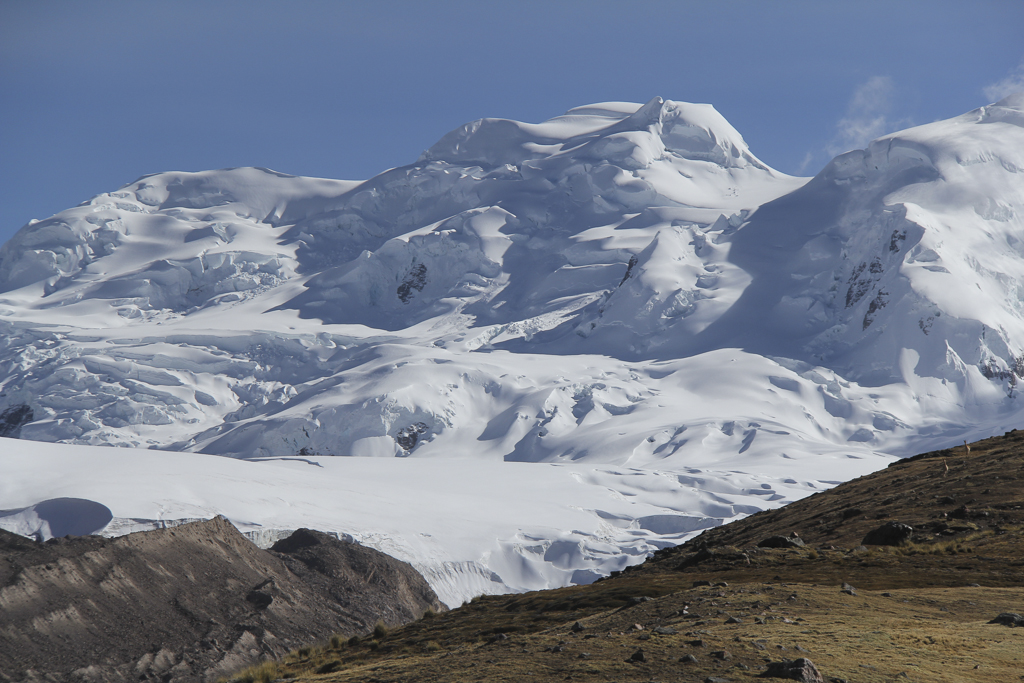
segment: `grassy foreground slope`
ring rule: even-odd
[[[870,683],[887,681],[1011,681],[1024,679],[1024,629],[989,622],[1002,613],[1024,613],[1024,431],[1015,431],[963,447],[923,454],[781,508],[708,531],[684,545],[662,551],[642,565],[589,585],[508,596],[487,596],[443,615],[432,615],[393,632],[382,628],[366,637],[308,647],[236,677],[243,680],[356,681],[750,681],[763,675],[770,662],[803,657],[813,660],[824,680]],[[892,520],[913,527],[913,536],[897,545],[863,545],[866,534]],[[795,533],[803,540],[781,548],[757,547],[767,537],[791,537]]]

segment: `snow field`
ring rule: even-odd
[[[108,509],[110,515],[88,514],[99,526],[89,532],[122,533],[221,514],[269,546],[283,531],[304,526],[338,533],[412,563],[421,571],[446,603],[454,606],[478,594],[527,590],[539,586],[586,582],[644,559],[650,551],[675,543],[737,514],[745,514],[829,484],[690,467],[685,474],[627,467],[566,464],[511,463],[479,459],[290,457],[244,460],[198,454],[51,444],[5,440],[0,462],[5,475],[0,486],[0,497],[10,509],[0,513],[0,527],[42,537],[85,510]],[[66,503],[54,510],[25,509],[51,499],[79,499],[77,506]]]

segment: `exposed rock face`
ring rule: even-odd
[[[207,521],[112,539],[91,536],[53,540],[41,545],[0,530],[0,681],[61,680],[200,682],[213,680],[266,655],[275,655],[335,633],[368,632],[378,620],[393,626],[419,617],[427,608],[444,609],[423,579],[410,566],[370,549],[304,529],[276,545],[274,552],[259,550],[222,517]]]
[[[0,415],[0,437],[19,438],[22,426],[30,422],[34,419],[34,412],[30,406],[22,404],[18,404],[6,408]]]
[[[352,624],[335,630],[356,632],[370,628],[379,620],[392,627],[418,619],[429,606],[439,612],[444,609],[432,590],[420,574],[409,565],[368,547],[340,541],[330,535],[307,529],[299,529],[289,537],[278,542],[269,550],[286,563],[289,570],[318,592],[344,608],[344,618]]]

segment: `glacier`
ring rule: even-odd
[[[223,514],[261,544],[302,525],[347,536],[413,563],[451,606],[475,595],[586,583],[718,524],[791,501],[885,466],[896,458],[1017,427],[1022,420],[1018,384],[1024,368],[1024,94],[952,118],[897,132],[835,158],[812,179],[777,173],[752,154],[737,131],[710,105],[665,101],[589,104],[539,124],[484,118],[452,131],[412,163],[362,182],[296,177],[256,168],[154,174],[23,228],[0,251],[0,509],[0,527],[43,538],[66,525],[58,511],[90,510],[96,533],[116,534]]]

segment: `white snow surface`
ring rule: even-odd
[[[483,592],[517,591],[587,582],[714,525],[790,501],[885,466],[895,458],[1020,426],[1022,408],[1016,385],[1024,364],[1024,94],[961,116],[896,133],[838,157],[813,179],[788,177],[759,162],[733,127],[710,106],[666,101],[592,104],[539,124],[484,118],[449,133],[414,163],[361,182],[293,177],[257,168],[152,175],[20,230],[0,251],[0,436],[7,436],[0,457],[0,527],[43,538],[67,527],[112,534],[223,514],[263,545],[299,525],[344,534],[414,563],[449,605]]]

